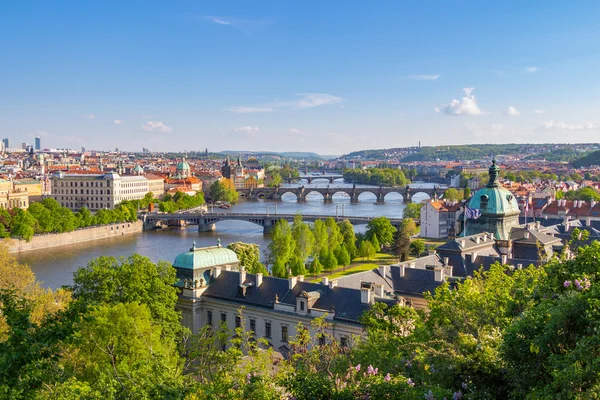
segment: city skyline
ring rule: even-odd
[[[0,137],[11,139],[11,143],[34,142],[39,135],[44,147],[71,148],[177,150],[211,149],[218,150],[308,151],[323,154],[340,154],[362,149],[442,144],[485,143],[596,142],[600,121],[594,112],[598,105],[600,57],[590,51],[600,38],[595,22],[600,6],[593,2],[563,3],[552,1],[510,5],[481,5],[475,2],[418,4],[383,2],[372,4],[338,2],[290,4],[263,1],[259,6],[243,2],[179,3],[137,2],[103,2],[102,7],[65,1],[56,3],[33,2],[33,6],[19,2],[0,6],[0,33],[11,40],[0,45],[6,60],[0,67],[4,90],[0,90]]]

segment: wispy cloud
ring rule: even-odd
[[[93,114],[89,114],[85,115],[83,115],[80,117],[86,119],[90,120],[93,120],[97,117]]]
[[[581,124],[568,124],[563,121],[559,121],[549,120],[551,121],[542,122],[536,130],[541,131],[556,131],[560,130],[581,131],[595,129],[599,128],[599,126],[590,122],[585,123]]]
[[[230,112],[237,113],[260,113],[271,112],[275,110],[271,107],[256,107],[236,106],[232,106],[234,107],[229,107],[225,108],[225,110]]]
[[[298,136],[305,136],[306,134],[305,132],[297,128],[289,128],[287,132],[293,135]]]
[[[324,105],[331,105],[340,103],[344,100],[342,98],[333,95],[322,93],[306,93],[298,95],[303,97],[296,102],[295,107],[300,109],[316,107]]]
[[[511,106],[510,106],[504,111],[504,115],[509,116],[516,116],[520,115],[520,113],[515,107]]]
[[[149,121],[144,124],[141,127],[142,130],[150,132],[154,132],[169,133],[173,132],[173,129],[162,122],[158,121]]]
[[[460,100],[454,99],[448,104],[440,106],[435,108],[434,111],[439,113],[442,112],[446,115],[456,116],[463,115],[480,115],[484,114],[477,104],[476,98],[473,94],[474,88],[463,88],[465,95]]]
[[[305,109],[328,105],[334,105],[344,102],[343,98],[333,95],[325,93],[298,93],[299,98],[294,100],[275,101],[271,103],[258,106],[234,106],[225,108],[226,111],[237,113],[258,113],[271,112],[283,109]]]
[[[423,80],[427,81],[436,80],[441,77],[439,76],[441,75],[428,75],[424,74],[426,75],[413,75],[405,77],[405,79],[416,80]]]
[[[212,16],[204,15],[188,14],[188,16],[215,24],[225,26],[229,26],[240,30],[247,34],[249,34],[254,31],[273,24],[275,22],[268,20],[260,20],[244,19],[240,19],[224,16]]]
[[[115,119],[113,122],[114,125],[120,125],[124,124],[124,121],[119,119]]]
[[[234,128],[233,130],[234,132],[243,133],[250,135],[253,135],[258,133],[259,131],[259,127],[247,126],[241,126],[243,127]]]
[[[534,113],[539,114],[544,114],[545,111],[541,109],[536,109],[535,108]]]
[[[539,69],[538,67],[534,66],[524,67],[525,72],[530,73],[534,73],[538,71]]]

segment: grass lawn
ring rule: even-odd
[[[359,258],[354,259],[352,264],[348,266],[345,270],[339,270],[331,274],[322,274],[318,277],[313,276],[308,280],[311,282],[320,282],[322,277],[327,277],[331,280],[352,274],[369,270],[376,268],[381,264],[387,264],[396,263],[398,259],[394,256],[386,253],[376,253],[372,258],[366,260]]]

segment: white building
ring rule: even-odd
[[[432,200],[422,205],[420,217],[420,236],[427,238],[447,238],[452,231],[457,232],[457,227],[456,220],[457,214],[460,208],[460,203],[457,202]]]
[[[135,200],[142,199],[149,191],[149,185],[148,180],[143,176],[121,176],[117,173],[95,174],[66,174],[61,172],[54,175],[51,179],[51,197],[55,199],[61,206],[66,207],[76,211],[84,207],[86,207],[92,211],[96,211],[102,209],[112,209],[121,202],[125,200]]]

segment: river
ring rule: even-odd
[[[258,244],[262,250],[269,244],[268,235],[264,235],[261,227],[245,221],[222,221],[217,224],[216,231],[197,233],[197,226],[190,226],[184,229],[146,231],[141,233],[74,245],[27,252],[17,255],[19,261],[30,265],[38,280],[42,281],[44,287],[55,288],[72,283],[72,274],[78,267],[86,265],[89,260],[101,256],[129,256],[135,252],[148,257],[155,262],[161,260],[172,262],[177,255],[188,250],[195,240],[198,247],[215,245],[219,237],[223,246],[239,241]],[[348,196],[341,194],[334,195],[332,203],[324,203],[321,195],[317,193],[308,194],[306,202],[297,202],[294,195],[286,193],[281,201],[258,200],[254,201],[242,201],[226,212],[261,213],[268,210],[272,214],[279,213],[292,214],[297,213],[330,216],[368,216],[372,217],[383,216],[401,218],[405,207],[401,195],[392,193],[387,195],[385,204],[376,204],[376,196],[370,193],[363,193],[359,198],[359,203],[351,204]],[[424,193],[413,195],[413,201],[419,201],[429,198]],[[357,231],[363,231],[365,226],[356,226]],[[332,187],[345,185],[336,182]],[[317,185],[304,185],[308,187]]]

